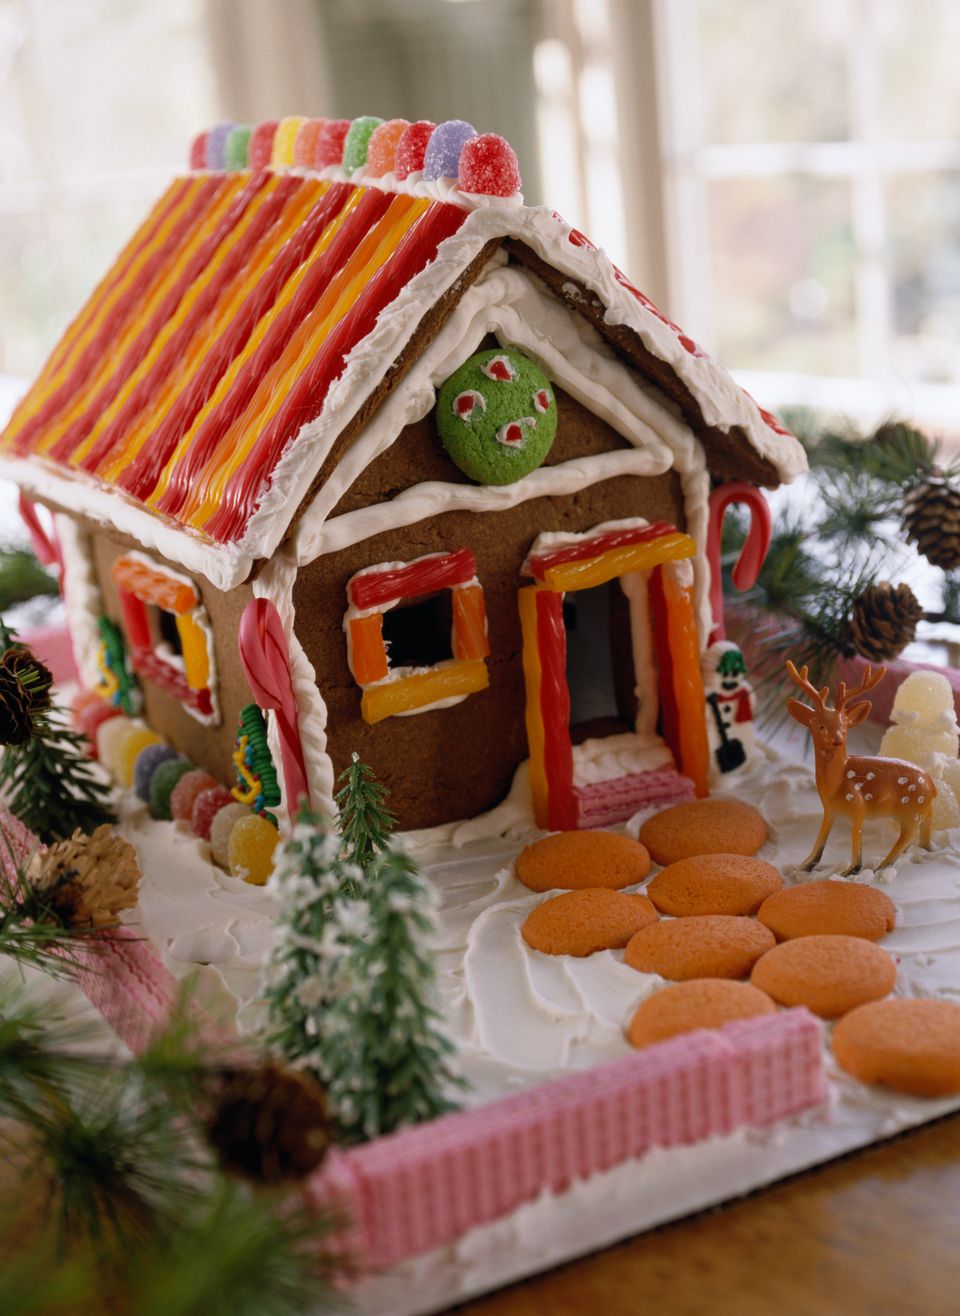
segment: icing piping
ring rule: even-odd
[[[65,513],[54,513],[54,526],[62,549],[63,573],[61,591],[76,665],[83,685],[92,690],[100,683],[98,655],[100,644],[98,619],[103,612],[102,601],[94,570],[91,536],[77,520]]]

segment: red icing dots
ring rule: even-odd
[[[418,121],[409,125],[402,133],[397,143],[394,166],[395,174],[398,180],[406,179],[410,174],[422,170],[426,151],[430,138],[436,125],[430,121]]]
[[[509,422],[499,428],[495,437],[498,442],[506,447],[517,448],[522,447],[527,430],[535,427],[537,421],[532,417],[522,417]]]
[[[248,167],[252,170],[259,170],[269,167],[272,158],[273,142],[279,124],[279,120],[268,120],[259,123],[252,129],[248,149]]]
[[[459,163],[458,184],[461,191],[485,195],[506,197],[516,194],[521,188],[521,178],[516,155],[509,143],[496,133],[482,134],[467,141],[462,150]]]
[[[332,120],[325,120],[317,135],[314,168],[321,169],[333,165],[338,165],[342,162],[344,142],[351,125],[351,120],[346,119]]]
[[[456,416],[465,421],[469,421],[472,417],[475,410],[486,411],[486,400],[480,392],[473,390],[465,390],[457,395],[453,401],[453,409]]]
[[[550,396],[546,389],[540,389],[535,392],[533,396],[533,400],[536,411],[542,414],[546,413],[549,409],[550,403]]]
[[[481,367],[482,372],[492,380],[500,382],[512,382],[517,375],[507,356],[494,356]]]
[[[376,128],[370,138],[368,146],[365,170],[369,176],[378,178],[394,170],[395,161],[398,143],[406,130],[410,125],[406,119],[392,119]]]

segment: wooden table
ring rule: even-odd
[[[455,1309],[463,1316],[728,1316],[958,1316],[960,1312],[960,1116],[955,1115],[768,1188],[725,1207],[662,1228]]]

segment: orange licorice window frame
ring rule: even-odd
[[[590,588],[633,572],[650,572],[649,596],[656,646],[664,739],[673,752],[678,769],[693,780],[698,796],[706,793],[709,762],[699,644],[692,587],[672,565],[696,555],[695,541],[666,522],[647,526],[628,525],[584,535],[552,550],[532,554],[525,565],[535,583],[519,590],[532,799],[538,826],[559,831],[576,826],[572,749],[569,726],[570,702],[566,679],[566,629],[563,616],[563,598],[567,592]]]
[[[419,711],[448,699],[459,699],[488,687],[489,679],[485,661],[489,648],[483,591],[477,579],[475,556],[470,549],[461,549],[451,553],[430,554],[403,564],[386,564],[365,569],[351,577],[347,587],[349,607],[343,623],[348,637],[348,661],[354,678],[362,688],[361,715],[372,725],[390,716]],[[383,630],[383,614],[395,605],[446,589],[452,594],[452,658],[421,669],[391,668]]]
[[[136,554],[128,554],[116,559],[110,571],[117,588],[124,629],[129,646],[132,666],[139,674],[183,705],[198,720],[212,725],[219,721],[213,687],[212,630],[198,591],[192,582]],[[182,667],[164,654],[149,611],[151,607],[173,614],[180,642]]]

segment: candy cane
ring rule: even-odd
[[[55,566],[62,569],[62,557],[60,547],[54,531],[47,533],[41,522],[34,503],[21,491],[19,495],[19,510],[21,518],[28,532],[35,555],[41,564],[46,567]]]
[[[238,639],[240,660],[254,696],[260,708],[274,710],[279,734],[284,777],[286,806],[293,815],[301,797],[310,798],[298,724],[298,710],[290,669],[286,636],[281,619],[275,607],[269,600],[258,598],[248,604],[240,620]]]
[[[723,521],[726,510],[733,502],[748,505],[751,514],[747,535],[732,572],[733,582],[737,590],[743,591],[752,587],[758,576],[770,544],[771,532],[771,515],[766,499],[758,486],[745,482],[731,482],[719,486],[710,494],[707,552],[711,575],[710,596],[714,627],[710,637],[710,645],[725,638],[724,603],[720,551]]]

